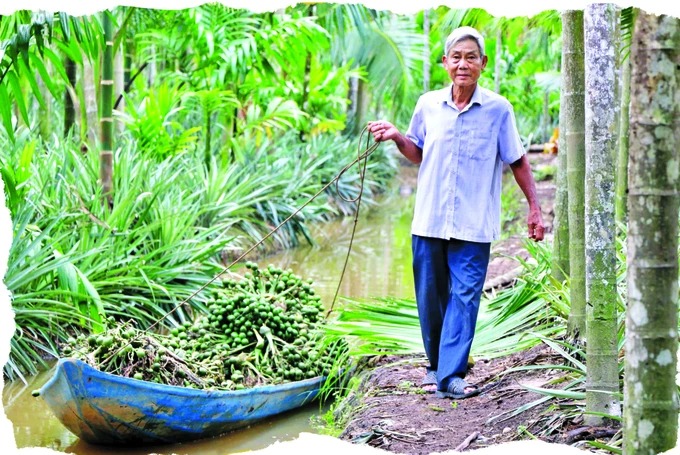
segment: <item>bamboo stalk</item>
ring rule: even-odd
[[[100,121],[101,131],[100,176],[103,191],[102,192],[106,202],[109,207],[113,207],[113,121],[112,114],[114,81],[113,76],[113,27],[111,17],[109,11],[104,11],[102,16],[105,39],[105,47],[103,57],[103,64],[101,86],[101,93],[102,109]]]

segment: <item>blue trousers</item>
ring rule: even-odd
[[[448,240],[412,235],[413,266],[416,300],[425,352],[430,363],[428,370],[437,371],[438,390],[447,390],[449,383],[453,377],[464,377],[467,373],[467,363],[474,335],[476,322],[490,255],[490,243],[478,243],[452,239]]]

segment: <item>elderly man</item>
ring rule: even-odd
[[[404,135],[389,121],[369,121],[368,126],[376,141],[393,141],[404,156],[412,162],[420,165],[412,230],[412,246],[415,293],[425,351],[430,363],[422,387],[440,397],[459,399],[477,395],[480,389],[465,382],[468,358],[473,339],[480,301],[489,260],[491,242],[500,238],[500,195],[503,162],[509,164],[515,179],[528,201],[528,237],[539,242],[544,236],[544,226],[531,169],[517,130],[512,106],[505,98],[478,85],[478,80],[487,63],[483,37],[473,27],[459,27],[447,37],[442,63],[453,83],[444,88],[425,93],[418,100],[408,129]]]

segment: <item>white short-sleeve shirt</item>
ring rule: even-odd
[[[452,101],[451,85],[443,89],[427,92],[420,97],[415,108],[406,136],[424,151],[418,177],[412,234],[429,237],[489,243],[500,238],[500,197],[503,162],[512,163],[521,158],[525,153],[516,125],[513,108],[507,99],[478,85],[469,104],[461,112]]]

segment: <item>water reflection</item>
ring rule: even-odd
[[[367,213],[362,212],[358,222],[347,267],[339,292],[340,297],[366,298],[377,297],[414,298],[413,279],[411,264],[410,231],[414,198],[402,198],[399,194],[388,196],[379,202],[378,206],[369,208]],[[340,221],[327,224],[317,229],[312,233],[317,245],[307,245],[262,259],[259,264],[264,267],[270,263],[285,268],[290,268],[303,277],[313,279],[315,288],[328,308],[336,292],[349,246],[354,222],[354,218],[346,218]]]
[[[87,444],[68,431],[53,415],[43,400],[31,396],[31,391],[39,388],[51,377],[51,370],[32,377],[27,387],[19,381],[6,384],[3,393],[3,402],[7,416],[13,424],[17,447],[44,447],[81,455],[108,454],[136,455],[154,453],[163,454],[220,455],[264,448],[275,442],[297,438],[301,432],[316,432],[310,421],[310,417],[322,415],[326,410],[313,403],[305,407],[270,419],[265,422],[216,438],[181,444],[138,448],[111,448]],[[379,297],[413,298],[413,278],[411,270],[410,227],[413,208],[413,197],[395,191],[371,207],[363,207],[357,228],[348,265],[339,293],[340,297],[362,298]],[[270,264],[289,269],[306,279],[312,279],[327,308],[331,305],[342,271],[350,242],[354,219],[348,218],[326,224],[312,230],[316,243],[258,260],[261,266]],[[338,301],[335,308],[342,304]]]

